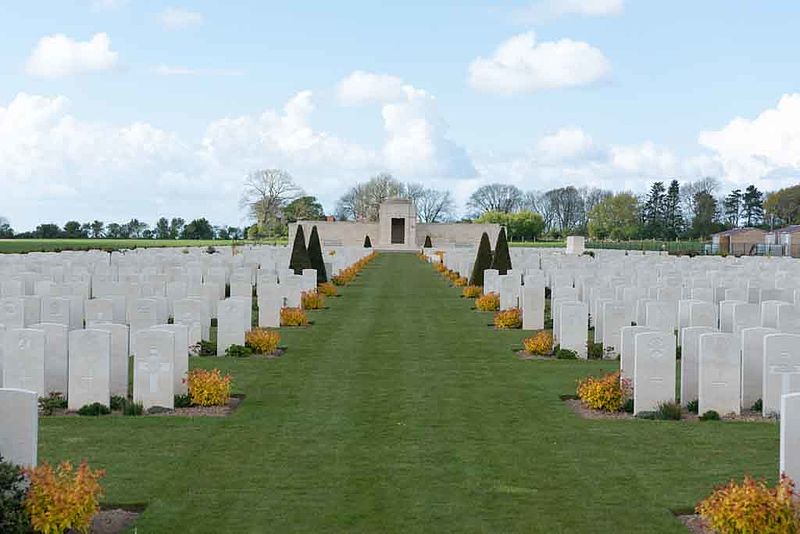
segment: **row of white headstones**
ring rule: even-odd
[[[605,358],[620,358],[621,378],[631,383],[635,413],[657,410],[659,404],[676,400],[677,350],[680,346],[680,402],[685,406],[697,400],[699,414],[713,410],[722,415],[739,414],[761,399],[762,415],[781,417],[781,471],[800,481],[800,260],[765,258],[674,257],[661,254],[629,254],[622,251],[595,251],[595,257],[544,249],[511,249],[513,270],[504,275],[493,269],[484,271],[484,293],[494,292],[500,296],[500,309],[521,308],[524,330],[542,330],[545,326],[545,287],[550,291],[554,343],[586,359],[590,327],[594,329],[594,343],[602,343]],[[444,249],[444,264],[464,276],[471,275],[472,250]],[[438,261],[438,256],[430,254],[431,261]]]
[[[246,332],[251,329],[253,288],[257,288],[259,327],[280,328],[280,310],[284,307],[300,307],[302,292],[316,290],[317,271],[309,268],[298,275],[286,267],[289,252],[283,247],[248,247],[239,255],[222,254],[212,259],[171,250],[151,249],[144,253],[115,256],[86,254],[90,259],[87,270],[70,268],[85,256],[67,253],[40,256],[34,264],[26,256],[19,259],[25,271],[8,270],[8,258],[0,267],[0,286],[10,293],[0,299],[0,455],[19,465],[35,465],[38,427],[38,399],[55,391],[66,395],[69,411],[95,402],[108,406],[111,395],[128,395],[130,353],[133,354],[133,399],[146,409],[156,406],[173,409],[175,395],[185,394],[190,352],[200,340],[209,340],[212,317],[217,320],[217,355],[221,355],[233,344],[244,345]],[[336,261],[326,266],[330,276],[366,255],[363,248],[336,248]],[[188,269],[175,268],[200,262],[198,277]],[[31,302],[39,305],[39,314],[25,313]],[[230,286],[230,298],[225,298],[225,285]],[[129,263],[141,271],[128,271]],[[110,260],[114,269],[105,270]],[[217,276],[223,268],[225,277]]]

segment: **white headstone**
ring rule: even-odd
[[[740,385],[741,377],[739,340],[736,335],[727,333],[709,333],[700,335],[698,395],[698,413],[702,414],[711,410],[723,415],[740,413]]]
[[[523,330],[540,330],[544,328],[545,293],[545,289],[543,285],[526,285],[521,288],[522,311],[523,321]]]
[[[561,349],[566,349],[575,351],[580,358],[587,358],[588,324],[588,306],[582,302],[568,301],[561,304],[559,312],[559,332],[558,341]]]
[[[230,298],[219,302],[218,307],[217,334],[217,356],[224,356],[226,349],[233,345],[244,345],[245,341],[245,333],[250,329],[247,320],[250,315],[250,311],[247,300],[236,298]]]
[[[635,356],[635,336],[640,333],[647,332],[653,332],[654,330],[644,326],[626,326],[621,328],[620,343],[620,370],[622,379],[633,380],[633,376],[635,364],[634,360]]]
[[[5,334],[3,356],[3,387],[33,391],[39,396],[45,396],[44,371],[45,333],[41,330],[31,329],[8,329]]]
[[[743,409],[749,409],[755,404],[757,400],[762,399],[763,391],[764,355],[764,339],[766,335],[778,333],[776,329],[767,328],[758,326],[758,327],[745,328],[740,331],[742,352],[742,400],[741,404]]]
[[[661,402],[673,402],[675,395],[676,340],[672,333],[659,331],[639,333],[635,337],[635,357],[633,386],[634,390],[634,414],[646,411],[655,411]]]
[[[703,326],[684,328],[681,333],[681,381],[680,396],[682,405],[687,406],[690,402],[698,400],[699,392],[698,382],[699,380],[699,362],[700,336],[714,332],[714,328]]]
[[[94,322],[114,322],[114,302],[109,298],[101,298],[95,299],[86,300],[84,304],[85,319],[88,324]]]
[[[189,351],[188,332],[188,327],[181,324],[167,324],[154,326],[152,329],[163,330],[173,333],[175,337],[174,369],[174,390],[176,395],[185,395],[188,391],[187,377],[189,365],[188,358]]]
[[[128,397],[129,381],[129,358],[130,354],[129,345],[129,329],[127,325],[115,323],[102,323],[90,322],[86,327],[96,330],[102,330],[109,333],[111,346],[110,355],[110,394],[124,397]]]
[[[110,392],[110,361],[111,343],[110,334],[103,330],[87,329],[89,330],[74,330],[69,333],[69,385],[67,398],[68,402],[68,409],[75,411],[88,404],[97,403],[109,406]]]
[[[162,330],[152,330],[148,329],[137,332],[134,337],[134,367],[133,398],[135,402],[141,402],[146,409],[156,406],[172,409],[174,405],[174,379],[173,364],[174,358],[175,336],[170,332]]]
[[[782,395],[793,393],[800,393],[800,335],[780,333],[782,334],[769,334],[764,337],[764,365],[763,374],[764,378],[762,399],[763,413],[766,416],[773,414],[780,415],[780,399]]]
[[[38,429],[38,396],[36,392],[11,388],[0,388],[0,442],[0,455],[10,463],[24,467],[35,467],[37,463]]]
[[[781,401],[780,443],[780,473],[784,474],[792,480],[800,480],[800,393],[795,393],[782,396]]]
[[[45,332],[45,389],[46,393],[57,392],[66,395],[68,383],[68,327],[62,324],[52,323],[40,323],[29,326],[31,328],[41,330]]]
[[[276,284],[262,284],[258,286],[258,323],[260,327],[280,328],[280,311],[284,303],[284,298],[280,287]]]

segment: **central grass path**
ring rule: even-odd
[[[774,478],[777,471],[777,427],[773,424],[579,420],[558,397],[573,392],[576,378],[615,367],[615,362],[521,362],[510,351],[523,333],[495,331],[487,326],[492,316],[476,312],[429,267],[412,255],[382,255],[338,298],[329,300],[331,309],[312,314],[315,324],[309,329],[282,332],[290,351],[279,360],[192,359],[193,366],[219,367],[235,376],[235,389],[248,397],[234,416],[226,418],[52,418],[42,421],[41,456],[51,460],[88,458],[92,465],[106,468],[107,502],[149,504],[136,527],[141,532],[685,532],[668,509],[690,507],[716,484],[747,473]]]

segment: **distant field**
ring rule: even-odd
[[[524,247],[547,248],[563,248],[567,245],[565,241],[547,241],[529,242],[525,241],[521,242],[516,242],[512,241],[508,244],[513,247]]]
[[[109,250],[158,247],[192,247],[225,246],[231,245],[233,241],[223,240],[162,240],[140,239],[2,239],[0,243],[0,253],[15,253],[38,252],[69,250]],[[237,244],[247,243],[238,240]]]

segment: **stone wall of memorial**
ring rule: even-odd
[[[486,232],[490,240],[491,246],[494,247],[501,226],[497,224],[459,223],[435,223],[429,224],[417,223],[417,246],[423,246],[427,235],[430,235],[433,247],[440,247],[465,246],[475,247],[479,244],[482,233]]]
[[[373,246],[377,245],[379,237],[379,226],[377,222],[372,223],[362,222],[340,221],[331,222],[325,221],[301,221],[289,225],[289,244],[293,244],[298,225],[302,225],[306,240],[310,237],[311,229],[316,226],[323,247],[338,246],[351,246],[362,247],[366,236],[369,235]]]

